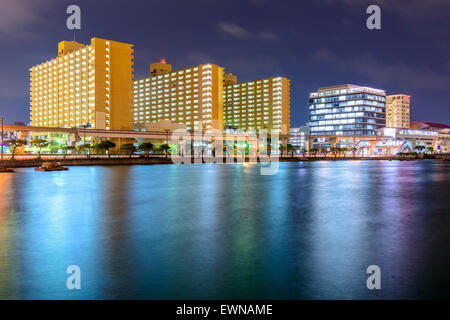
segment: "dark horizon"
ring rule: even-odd
[[[9,123],[29,121],[29,68],[57,56],[57,42],[64,40],[72,40],[74,35],[65,26],[67,5],[74,4],[81,6],[82,30],[76,32],[76,40],[88,44],[93,36],[135,44],[135,80],[148,75],[150,63],[164,58],[176,69],[202,63],[216,63],[237,76],[240,82],[275,76],[284,76],[291,80],[291,127],[303,126],[308,120],[308,95],[320,87],[347,83],[383,89],[389,94],[411,94],[411,120],[450,124],[450,114],[447,110],[450,97],[450,30],[449,26],[450,2],[443,0],[430,0],[423,4],[421,0],[389,1],[344,0],[292,1],[248,0],[236,1],[215,1],[199,0],[190,2],[166,1],[90,1],[21,0],[0,2],[0,39],[2,46],[0,65],[0,114]],[[381,7],[381,30],[367,30],[366,25],[366,7],[374,3]]]

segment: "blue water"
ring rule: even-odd
[[[31,168],[17,169],[15,174],[0,174],[0,299],[300,299],[381,299],[450,298],[450,162],[424,160],[420,161],[329,161],[281,163],[279,172],[272,176],[261,176],[259,165],[177,165],[72,167],[66,172],[36,172]],[[66,267],[77,264],[81,269],[81,290],[67,290],[66,285]],[[366,267],[377,264],[381,269],[381,290],[368,290],[366,286]]]

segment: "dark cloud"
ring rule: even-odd
[[[278,37],[276,33],[270,30],[265,30],[258,33],[254,33],[234,23],[230,22],[219,22],[218,25],[219,30],[223,33],[241,39],[247,39],[252,38],[260,40],[267,42],[272,42],[278,39]]]
[[[442,74],[434,71],[427,67],[409,66],[402,62],[398,62],[394,64],[383,63],[372,54],[360,54],[353,56],[338,56],[328,49],[321,49],[314,53],[313,58],[315,62],[327,64],[328,68],[343,71],[347,71],[367,77],[376,83],[394,85],[400,83],[412,90],[435,90],[447,92],[450,87],[450,76],[447,74]]]
[[[228,22],[219,22],[218,25],[219,30],[224,33],[233,36],[237,38],[242,38],[240,39],[247,38],[252,37],[252,36],[251,32],[250,32],[244,28],[234,23]]]
[[[39,24],[45,23],[45,18],[44,16],[45,8],[52,0],[2,0],[0,3],[0,37],[6,38],[15,37],[26,38],[39,36],[38,34],[32,27]]]

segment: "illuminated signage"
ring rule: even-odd
[[[407,130],[401,130],[400,129],[399,134],[403,135],[407,135],[424,136],[438,136],[438,132],[433,131],[415,130],[409,129],[405,129]]]

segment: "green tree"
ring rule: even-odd
[[[159,146],[160,150],[164,152],[165,154],[166,159],[168,156],[168,154],[170,147],[168,144],[163,144]]]
[[[347,152],[351,150],[350,149],[349,147],[342,147],[341,146],[340,151],[343,155],[345,159],[345,157]]]
[[[123,151],[131,157],[137,150],[137,149],[133,143],[129,143],[121,145],[121,150]]]
[[[74,146],[66,145],[68,146],[64,146],[61,148],[63,151],[63,158],[65,159],[66,156],[68,152],[72,152],[75,148]]]
[[[327,156],[330,151],[330,149],[326,147],[322,147],[321,146],[320,151],[323,155],[324,157],[328,157]]]
[[[145,152],[147,158],[149,158],[149,153],[154,149],[154,145],[152,143],[148,142],[143,142],[145,143],[141,143],[138,148],[139,150]]]
[[[433,153],[434,151],[433,147],[427,147],[426,149],[429,153]]]
[[[96,149],[105,151],[107,153],[108,157],[109,159],[110,157],[110,149],[117,147],[115,146],[117,145],[113,142],[108,140],[106,140],[99,143],[95,146],[96,148]]]
[[[291,155],[291,157],[294,157],[294,154],[297,149],[297,147],[292,145],[293,144],[287,144],[286,149],[288,154],[289,152]]]
[[[288,149],[287,148],[285,145],[281,144],[279,146],[280,153],[281,151],[281,156],[283,156],[284,151]]]
[[[305,155],[306,151],[307,150],[303,147],[301,147],[300,151],[303,156]]]
[[[314,156],[315,158],[316,156],[319,151],[320,150],[316,148],[312,148],[309,150],[309,154]]]
[[[86,154],[88,159],[90,159],[91,152],[94,147],[92,144],[87,143],[85,144],[81,145],[77,148],[83,153]]]
[[[18,139],[16,140],[5,140],[4,143],[10,150],[11,152],[11,160],[14,160],[16,149],[24,145],[26,145],[26,141],[24,140]]]
[[[38,138],[32,140],[31,143],[32,146],[37,148],[39,149],[38,154],[38,159],[42,158],[41,157],[41,153],[42,149],[47,147],[49,146],[49,142],[47,140]]]
[[[336,159],[339,152],[339,148],[337,145],[336,147],[332,147],[331,146],[330,151],[334,157]]]
[[[423,152],[425,150],[425,146],[417,145],[415,148],[415,150],[419,152]]]

